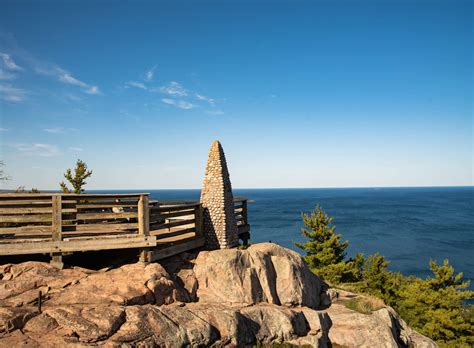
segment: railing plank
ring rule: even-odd
[[[133,218],[137,218],[138,215],[137,212],[133,212],[113,213],[106,212],[102,213],[78,213],[76,219],[79,220],[99,220],[112,219]]]
[[[86,231],[103,230],[108,229],[106,230],[115,229],[120,231],[133,229],[137,230],[139,225],[135,222],[136,223],[109,223],[111,224],[103,223],[104,224],[96,223],[87,224],[67,225],[63,225],[63,230],[68,232],[73,231]]]
[[[75,238],[71,238],[67,240],[59,241],[43,241],[27,242],[0,243],[0,255],[20,255],[24,254],[59,253],[82,251],[104,250],[147,247],[151,247],[156,246],[156,239],[154,236],[126,235],[112,236],[96,238],[90,238],[82,240]]]
[[[53,207],[30,207],[20,208],[0,207],[0,214],[13,214],[17,215],[22,214],[44,214],[49,213],[50,215],[53,211]],[[67,209],[62,209],[62,213],[72,213],[77,212],[77,210],[73,208],[65,208]]]
[[[167,212],[180,211],[186,209],[193,209],[201,203],[194,203],[192,204],[172,205],[162,205],[154,207],[152,208],[155,210],[161,212]]]
[[[157,240],[160,239],[176,236],[183,235],[191,232],[195,232],[195,228],[194,226],[188,228],[176,230],[175,231],[163,230],[154,230],[150,232],[151,235],[156,236]]]
[[[43,234],[43,233],[51,236],[52,232],[51,231],[51,225],[45,225],[41,226],[29,226],[7,227],[1,227],[0,230],[0,235],[5,234],[9,235],[12,234],[34,233]]]
[[[181,226],[186,225],[195,224],[195,218],[193,217],[192,219],[182,220],[178,220],[178,221],[161,224],[151,225],[154,227],[150,227],[154,230],[158,229],[163,229]]]
[[[195,211],[195,209],[179,211],[172,212],[167,214],[162,212],[158,212],[151,209],[150,210],[150,219],[156,219],[156,220],[173,218],[178,217],[186,216],[190,215],[194,215]]]
[[[42,223],[51,222],[52,220],[52,215],[50,214],[36,214],[32,215],[0,215],[0,223]]]

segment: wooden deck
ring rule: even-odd
[[[51,254],[52,262],[62,268],[62,255],[67,253],[102,250],[135,248],[140,251],[140,259],[145,262],[156,260],[186,251],[204,246],[202,206],[198,203],[171,204],[163,202],[149,201],[149,194],[26,194],[9,193],[0,195],[0,255]],[[245,243],[249,237],[249,228],[247,216],[247,199],[235,199],[235,212],[241,238]]]

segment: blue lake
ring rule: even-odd
[[[391,262],[390,269],[401,272],[406,275],[414,275],[424,277],[430,274],[428,263],[431,257],[439,262],[448,259],[458,272],[464,272],[465,278],[474,278],[474,187],[425,187],[423,188],[352,188],[330,189],[234,189],[234,195],[249,198],[249,222],[251,226],[251,242],[271,241],[298,251],[292,242],[304,240],[300,231],[302,226],[301,213],[311,211],[318,203],[333,218],[337,233],[342,234],[343,240],[349,240],[348,257],[360,251],[366,255],[379,252]],[[143,190],[139,192],[151,192],[151,199],[162,200],[199,200],[199,190]]]

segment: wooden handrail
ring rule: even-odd
[[[48,197],[56,195],[60,195],[66,197],[102,197],[106,198],[115,197],[139,197],[143,195],[149,195],[149,193],[128,193],[106,194],[84,193],[79,194],[73,193],[60,193],[56,192],[46,193],[16,193],[13,192],[9,193],[0,193],[0,198],[21,198]]]

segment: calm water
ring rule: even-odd
[[[440,262],[447,257],[457,270],[464,272],[466,278],[474,278],[474,187],[449,188],[365,188],[343,189],[246,189],[234,190],[234,195],[249,197],[249,221],[251,225],[251,242],[271,241],[295,250],[294,241],[304,241],[300,233],[301,224],[301,212],[310,210],[319,203],[327,213],[332,216],[337,227],[337,232],[350,241],[348,256],[361,252],[367,255],[378,251],[391,261],[390,269],[422,277],[429,274],[428,261],[432,258]],[[163,200],[198,200],[200,190],[149,190],[152,199]]]

